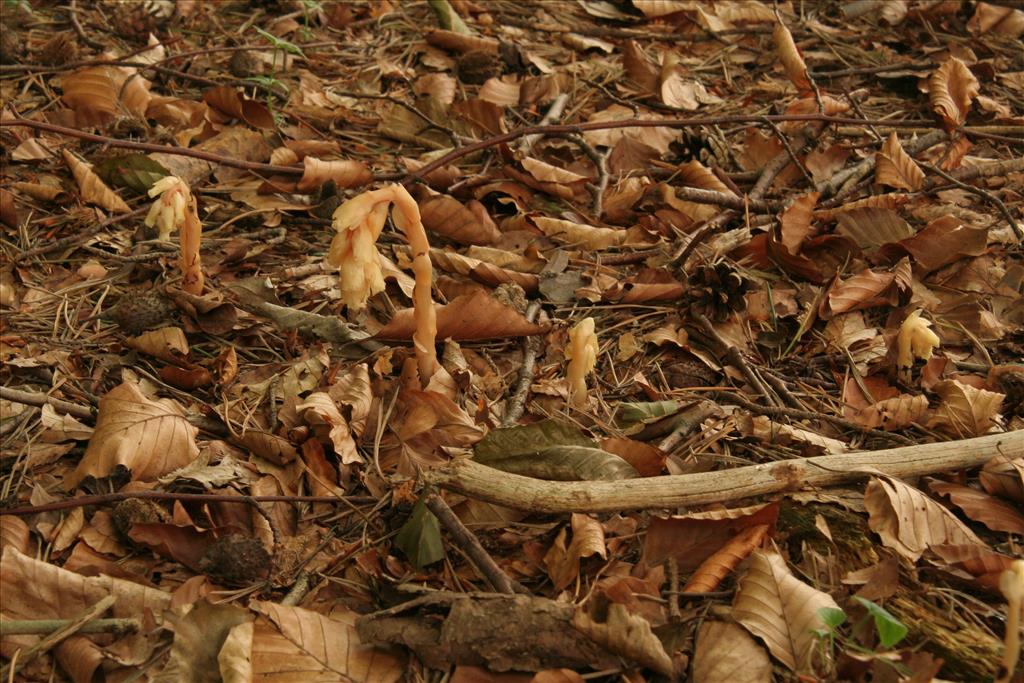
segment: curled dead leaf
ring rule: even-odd
[[[808,95],[814,92],[809,78],[806,65],[793,39],[791,32],[783,23],[778,22],[773,32],[776,49],[776,54],[783,66],[787,76],[801,95]]]
[[[904,150],[895,132],[893,132],[876,155],[875,182],[881,184],[896,188],[914,191],[920,189],[924,181],[924,173],[912,158]]]
[[[839,609],[830,595],[802,582],[791,573],[784,558],[777,552],[757,549],[751,554],[749,568],[739,583],[733,605],[733,617],[750,632],[764,641],[772,655],[791,670],[797,672],[809,670],[813,653],[818,642],[813,630],[826,627],[818,612],[822,608]]]
[[[863,499],[869,515],[868,526],[879,535],[884,544],[912,562],[916,562],[928,547],[946,544],[976,544],[985,548],[984,543],[950,511],[920,491],[897,479],[876,477],[869,481]]]
[[[963,61],[951,56],[929,78],[929,99],[933,110],[941,119],[947,131],[951,131],[964,124],[971,104],[980,91],[979,82]]]
[[[188,422],[181,407],[171,399],[152,399],[144,395],[136,384],[126,382],[109,391],[100,401],[95,430],[84,455],[78,466],[65,480],[65,488],[72,489],[87,475],[102,477],[111,474],[118,465],[128,468],[134,481],[152,481],[193,461],[200,454],[194,438],[199,430]]]
[[[114,213],[128,213],[132,211],[125,201],[106,185],[91,169],[85,162],[79,160],[70,151],[62,150],[63,158],[74,176],[79,188],[82,199],[87,203],[94,204]]]

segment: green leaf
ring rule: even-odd
[[[537,423],[493,430],[474,446],[475,461],[507,472],[544,479],[564,481],[595,480],[617,480],[639,477],[637,472],[625,459],[601,449],[577,427],[548,419]]]
[[[843,610],[837,608],[827,607],[821,607],[817,612],[819,617],[828,629],[828,631],[834,631],[847,620],[847,616]]]
[[[682,405],[679,401],[668,401],[620,403],[615,414],[615,424],[629,432],[636,431],[643,426],[678,413]],[[629,429],[633,426],[637,429]]]
[[[275,49],[280,49],[287,52],[298,55],[304,58],[306,58],[300,47],[284,39],[278,37],[257,27],[253,27],[258,33],[270,42]]]
[[[103,181],[113,187],[124,187],[138,193],[145,193],[156,182],[162,178],[170,175],[169,171],[159,163],[143,154],[133,154],[131,155],[109,158],[98,164],[94,169]]]
[[[396,535],[394,541],[395,546],[402,551],[413,565],[419,570],[444,558],[445,554],[438,520],[425,505],[425,497],[421,497],[414,506],[409,518]]]
[[[855,600],[865,607],[868,612],[873,618],[882,648],[888,649],[892,648],[906,636],[908,628],[904,625],[893,615],[879,605],[858,596],[854,596]]]

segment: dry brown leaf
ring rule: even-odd
[[[978,2],[975,7],[975,12],[967,24],[968,29],[975,35],[981,35],[992,33],[1009,38],[1017,38],[1024,34],[1024,11],[1008,5],[1002,5]]]
[[[947,131],[951,131],[964,124],[973,99],[980,93],[979,82],[964,63],[955,57],[951,57],[931,75],[929,82],[929,97],[932,108],[942,120]]]
[[[1001,573],[1010,567],[1014,557],[996,552],[984,546],[975,544],[966,544],[962,545],[939,545],[931,546],[928,550],[950,566],[969,574],[977,585],[993,592],[999,592],[999,578]]]
[[[338,187],[345,188],[359,187],[367,184],[373,180],[373,174],[363,162],[351,160],[321,160],[313,156],[305,156],[303,160],[304,172],[296,187],[297,191],[301,193],[312,192],[330,180],[335,182]]]
[[[576,580],[579,573],[581,559],[595,555],[607,559],[607,549],[605,543],[604,531],[599,521],[588,515],[573,513],[571,517],[572,539],[566,548],[566,531],[564,527],[543,559],[548,574],[557,590],[563,590]]]
[[[924,181],[924,173],[912,158],[904,150],[895,132],[893,132],[876,155],[875,178],[876,183],[900,189],[915,191],[921,188]]]
[[[478,92],[478,97],[483,100],[494,104],[500,107],[511,107],[519,105],[520,101],[521,84],[515,81],[511,82],[505,77],[500,78],[494,77],[487,80]]]
[[[485,211],[475,211],[452,197],[444,194],[420,196],[419,206],[423,223],[427,230],[445,237],[463,245],[492,245],[500,239],[501,233]],[[475,205],[480,204],[472,200]]]
[[[599,250],[621,245],[626,241],[628,235],[625,230],[592,226],[571,221],[540,216],[535,216],[530,219],[545,234],[551,237],[556,238],[565,244],[572,245],[594,250]]]
[[[980,256],[988,251],[988,228],[979,229],[967,226],[959,219],[949,214],[935,219],[914,235],[900,241],[899,244],[910,253],[914,260],[918,272],[929,273],[966,256]]]
[[[791,670],[797,672],[809,672],[818,640],[812,632],[825,626],[818,613],[821,608],[839,608],[831,596],[800,581],[791,573],[783,557],[777,552],[757,549],[751,554],[749,568],[739,583],[733,605],[732,616],[749,631],[764,641],[772,655]]]
[[[641,477],[650,477],[659,475],[663,473],[667,454],[659,448],[651,444],[624,437],[610,437],[600,441],[601,449],[620,456],[636,469]],[[620,337],[620,351],[627,344],[631,345],[636,344],[636,337],[629,332]]]
[[[764,524],[749,527],[741,531],[724,546],[709,557],[701,564],[683,587],[681,591],[696,593],[715,591],[723,579],[730,574],[753,550],[761,545],[767,535],[769,526]]]
[[[685,11],[691,11],[695,9],[697,4],[692,0],[632,0],[633,6],[644,14],[645,17],[649,19],[662,17]]]
[[[505,338],[538,334],[546,330],[543,326],[528,322],[522,314],[499,302],[487,292],[476,292],[472,294],[457,297],[445,305],[435,305],[437,312],[437,339],[453,339],[457,341]],[[375,338],[385,340],[410,340],[415,329],[413,309],[403,309],[398,311],[387,325],[376,334]]]
[[[817,231],[811,224],[814,208],[820,195],[818,192],[812,192],[798,197],[779,215],[781,243],[793,255],[799,254],[801,247],[806,239],[814,235]]]
[[[915,230],[895,210],[866,206],[842,211],[836,217],[839,224],[835,233],[851,238],[862,250],[874,250],[887,244],[898,243],[915,235]]]
[[[622,47],[622,58],[626,76],[634,81],[644,91],[648,93],[654,93],[658,87],[659,69],[646,55],[638,44],[632,40],[627,40]]]
[[[791,32],[782,22],[777,23],[773,32],[773,37],[776,48],[776,54],[785,69],[786,74],[801,96],[813,94],[813,88],[809,78],[806,65],[793,39]]]
[[[941,495],[948,496],[952,503],[962,510],[967,517],[984,525],[994,531],[1024,535],[1024,514],[1015,506],[976,489],[956,483],[937,480],[931,480],[928,484],[929,491]]]
[[[590,615],[582,608],[578,608],[573,617],[573,626],[592,640],[614,653],[648,667],[666,676],[674,676],[672,660],[666,652],[661,642],[651,630],[650,623],[641,616],[630,614],[624,605],[611,602],[603,621],[599,621]]]
[[[1024,504],[1024,458],[1011,459],[1006,456],[997,456],[985,463],[979,475],[980,482],[986,491],[994,495]]]
[[[677,70],[673,70],[661,83],[659,89],[661,99],[664,104],[688,111],[697,110],[702,104],[712,104],[721,103],[723,99],[712,93],[709,93],[701,82],[692,78],[688,78]]]
[[[183,330],[178,327],[166,327],[146,332],[136,337],[126,338],[125,344],[131,348],[159,359],[174,363],[180,362],[189,355],[189,346]]]
[[[349,425],[331,396],[325,392],[314,392],[307,396],[302,402],[295,406],[296,413],[312,428],[317,437],[332,444],[336,454],[343,464],[363,463],[363,459],[357,450]]]
[[[743,629],[735,623],[715,620],[706,620],[701,624],[693,657],[693,683],[770,683],[772,679],[772,667],[770,659],[764,648],[759,644]]]
[[[231,119],[237,119],[257,128],[273,130],[276,126],[273,116],[263,103],[248,98],[231,86],[217,86],[204,91],[203,100],[212,108]]]
[[[928,412],[928,398],[924,395],[917,395],[902,394],[898,396],[878,401],[859,410],[853,417],[854,421],[861,425],[866,429],[882,429],[888,431],[892,431],[905,428],[923,419]]]
[[[680,136],[680,131],[665,127],[637,127],[629,128],[621,128],[587,131],[583,134],[585,139],[593,145],[609,147],[613,147],[624,137],[633,138],[656,150],[660,155],[667,152],[670,144]],[[587,118],[588,122],[629,120],[635,118],[634,112],[631,108],[618,104],[614,104],[603,110],[596,112]],[[645,115],[644,119],[665,118],[651,115]]]
[[[913,562],[917,561],[926,549],[934,545],[949,544],[985,544],[952,513],[920,491],[896,479],[875,477],[869,483],[865,491],[864,502],[869,514],[868,526],[880,536],[883,544]]]
[[[64,480],[67,490],[73,489],[86,476],[103,477],[112,473],[117,465],[122,465],[131,470],[133,481],[152,481],[193,461],[200,454],[194,438],[199,430],[188,422],[184,412],[177,403],[169,399],[150,399],[133,383],[125,382],[111,390],[101,399],[94,433],[78,467]]]
[[[128,213],[132,211],[121,197],[111,190],[91,169],[86,163],[79,160],[70,152],[62,149],[63,158],[73,174],[78,185],[81,197],[87,203],[94,204],[114,213]]]
[[[930,427],[936,428],[961,438],[977,436],[987,433],[997,424],[1004,394],[979,389],[956,380],[946,380],[936,384],[932,389],[940,395],[941,401],[929,423]]]
[[[235,628],[244,624],[251,626],[253,615],[249,610],[231,604],[211,604],[206,598],[190,605],[177,607],[169,611],[165,626],[175,634],[167,664],[155,676],[154,680],[158,683],[173,681],[208,681],[212,672],[221,672],[222,648]]]
[[[140,119],[144,117],[152,97],[149,92],[149,82],[140,76],[134,68],[106,66],[99,66],[82,69],[66,76],[62,83],[64,103],[74,111],[76,123],[80,126],[103,126],[123,115],[130,115]]]
[[[698,513],[666,518],[654,517],[649,524],[645,541],[644,558],[649,565],[656,565],[671,557],[676,559],[681,573],[695,570],[704,560],[722,547],[736,534],[749,527],[765,524],[773,528],[778,517],[778,503]]]
[[[393,649],[362,644],[355,628],[356,614],[340,605],[333,607],[329,615],[322,614],[305,609],[266,601],[252,601],[249,606],[267,619],[257,619],[253,634],[251,660],[253,673],[261,681],[295,681],[294,672],[302,672],[302,680],[341,680],[356,683],[393,683],[401,678],[406,666],[406,657]]]
[[[251,429],[247,429],[237,438],[237,442],[249,450],[255,455],[279,465],[284,465],[295,460],[298,456],[296,449],[288,440],[273,433]]]
[[[899,294],[909,288],[911,280],[909,259],[903,258],[888,272],[880,272],[866,269],[843,281],[837,280],[828,293],[818,313],[823,319],[827,319],[839,313],[885,305],[896,305],[899,300]]]
[[[108,615],[118,618],[138,618],[146,612],[159,618],[170,603],[171,594],[143,586],[138,583],[102,575],[88,577],[21,554],[12,547],[5,547],[0,562],[3,567],[0,577],[0,607],[6,619],[74,619],[105,597],[112,595],[117,598]],[[102,662],[116,662],[123,666],[138,666],[150,658],[157,641],[146,631],[128,635],[102,646],[89,639],[66,640],[54,650],[63,661],[79,662],[77,680],[92,681],[94,674],[103,675],[99,668]],[[37,635],[19,643],[23,647],[38,640]],[[12,642],[5,636],[5,645]]]
[[[590,180],[588,177],[542,161],[531,157],[525,157],[520,162],[524,169],[533,177],[539,181],[548,183],[565,184],[581,184]]]

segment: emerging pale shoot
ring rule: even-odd
[[[1008,610],[1006,622],[1006,629],[1001,676],[997,679],[997,683],[1008,682],[1012,678],[1021,654],[1021,638],[1022,610],[1024,610],[1024,560],[1016,560],[1011,563],[1010,568],[1002,572],[1000,576],[999,587],[1008,603]]]
[[[940,339],[930,328],[931,323],[927,320],[920,317],[920,310],[916,310],[908,316],[901,326],[897,339],[897,360],[899,368],[908,368],[913,366],[915,358],[920,358],[926,361],[931,358],[933,350],[939,346]]]
[[[187,184],[177,176],[167,176],[153,184],[148,193],[150,197],[159,197],[152,206],[145,220],[145,224],[150,227],[157,226],[161,240],[169,240],[171,231],[178,230],[180,246],[179,265],[183,275],[182,289],[191,294],[202,295],[204,280],[199,253],[201,240],[202,226],[198,217],[196,201]]]
[[[148,194],[151,198],[159,197],[153,204],[145,220],[145,224],[149,227],[156,226],[159,230],[159,238],[164,241],[169,240],[172,231],[180,229],[185,220],[186,204],[191,193],[187,184],[176,176],[166,176],[158,181],[149,189]]]
[[[587,406],[587,392],[586,375],[591,372],[595,366],[599,349],[594,320],[588,316],[569,330],[569,344],[565,352],[566,357],[569,361],[567,372],[570,401],[577,409]]]
[[[337,232],[330,247],[328,262],[339,267],[339,279],[343,302],[353,309],[363,309],[369,296],[384,290],[384,280],[375,244],[382,230],[391,204],[395,204],[393,218],[397,227],[403,231],[412,250],[414,279],[413,303],[416,328],[413,338],[421,384],[425,387],[439,366],[434,346],[436,335],[436,314],[431,293],[432,281],[432,268],[429,256],[429,245],[416,202],[402,185],[393,184],[381,189],[365,192],[342,204],[333,214],[333,226]]]

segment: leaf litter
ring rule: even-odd
[[[2,157],[0,289],[0,519],[3,676],[23,680],[255,680],[391,681],[450,675],[453,681],[646,680],[1012,680],[1024,526],[1024,262],[1021,257],[1024,12],[1008,3],[675,1],[394,3],[275,0],[53,3],[5,2],[0,47]]]

